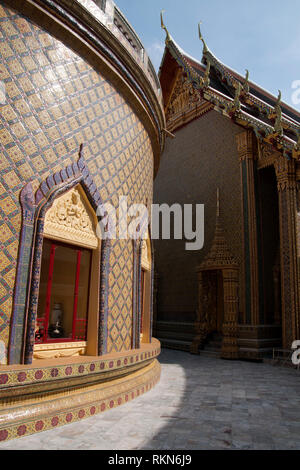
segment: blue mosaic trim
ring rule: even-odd
[[[140,347],[141,321],[142,307],[142,294],[141,290],[142,272],[142,241],[139,241],[138,245],[137,246],[137,302],[136,323],[136,348],[139,349]]]
[[[101,257],[100,280],[100,317],[99,321],[98,344],[98,352],[99,356],[107,354],[108,328],[107,330],[109,308],[108,303],[109,281],[110,254],[111,250],[111,240],[103,240],[101,247]]]
[[[154,275],[155,271],[154,256],[154,244],[152,238],[150,238],[151,242],[151,279],[150,304],[150,330],[149,337],[150,335],[149,342],[151,343],[153,335],[153,312],[154,292]],[[149,232],[150,234],[150,230],[149,228]]]
[[[135,240],[133,240],[133,303],[132,326],[132,348],[135,349],[138,347],[136,345],[137,341],[138,316],[138,259],[138,242]]]
[[[20,200],[22,215],[22,226],[20,236],[20,241],[14,295],[14,301],[12,313],[12,319],[9,346],[9,364],[17,364],[21,362],[23,344],[24,340],[24,312],[26,304],[28,287],[28,281],[30,268],[30,264],[32,257],[32,245],[34,230],[35,205],[33,192],[31,184],[29,182],[23,189],[20,194]]]

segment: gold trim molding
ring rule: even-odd
[[[80,342],[53,343],[49,344],[36,344],[34,348],[34,352],[33,357],[35,359],[45,359],[65,357],[71,357],[83,355],[86,353],[87,344],[84,340]]]

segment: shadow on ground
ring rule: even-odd
[[[127,404],[84,420],[54,429],[0,444],[0,449],[27,450],[109,450],[113,456],[118,450],[221,450],[225,449],[248,450],[273,450],[300,449],[300,372],[290,369],[274,367],[269,364],[261,364],[236,361],[226,361],[177,351],[163,350],[159,359],[162,367],[161,380],[154,389]]]
[[[144,448],[169,449],[251,449],[263,450],[300,449],[300,373],[295,370],[262,363],[255,363],[240,361],[228,361],[201,356],[195,356],[183,352],[163,350],[160,359],[162,367],[162,376],[160,386],[160,402],[164,404],[157,419],[166,420],[166,424],[146,444]]]

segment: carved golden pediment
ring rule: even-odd
[[[55,200],[52,206],[46,213],[44,229],[44,235],[53,239],[69,242],[90,248],[97,249],[99,240],[96,235],[94,216],[91,208],[82,190],[77,186],[60,197]]]
[[[167,130],[172,131],[184,124],[185,124],[196,118],[201,116],[212,110],[214,106],[209,102],[201,97],[199,91],[195,89],[191,83],[180,74],[179,74],[174,87],[168,104],[166,110]]]
[[[274,161],[278,154],[274,149],[273,146],[268,143],[263,141],[259,141],[258,144],[258,168],[263,168],[274,165]]]
[[[194,89],[192,85],[188,80],[184,80],[181,74],[177,80],[171,99],[166,112],[167,121],[172,118],[172,117],[192,108],[198,103],[202,101],[199,93]]]

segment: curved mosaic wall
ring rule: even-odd
[[[6,91],[6,103],[0,106],[0,240],[1,246],[0,273],[0,338],[2,349],[0,363],[5,364],[7,359],[5,351],[8,345],[21,220],[19,196],[21,190],[27,182],[31,181],[34,189],[50,175],[65,168],[78,160],[80,144],[84,144],[84,157],[91,175],[104,202],[111,202],[117,209],[120,195],[128,196],[128,203],[152,203],[153,153],[151,141],[147,132],[131,106],[112,84],[91,67],[87,62],[45,31],[23,16],[2,5],[0,9],[0,80],[4,82]],[[107,352],[118,352],[130,349],[132,332],[132,311],[133,253],[132,242],[115,240],[112,244],[109,280],[109,303]]]

